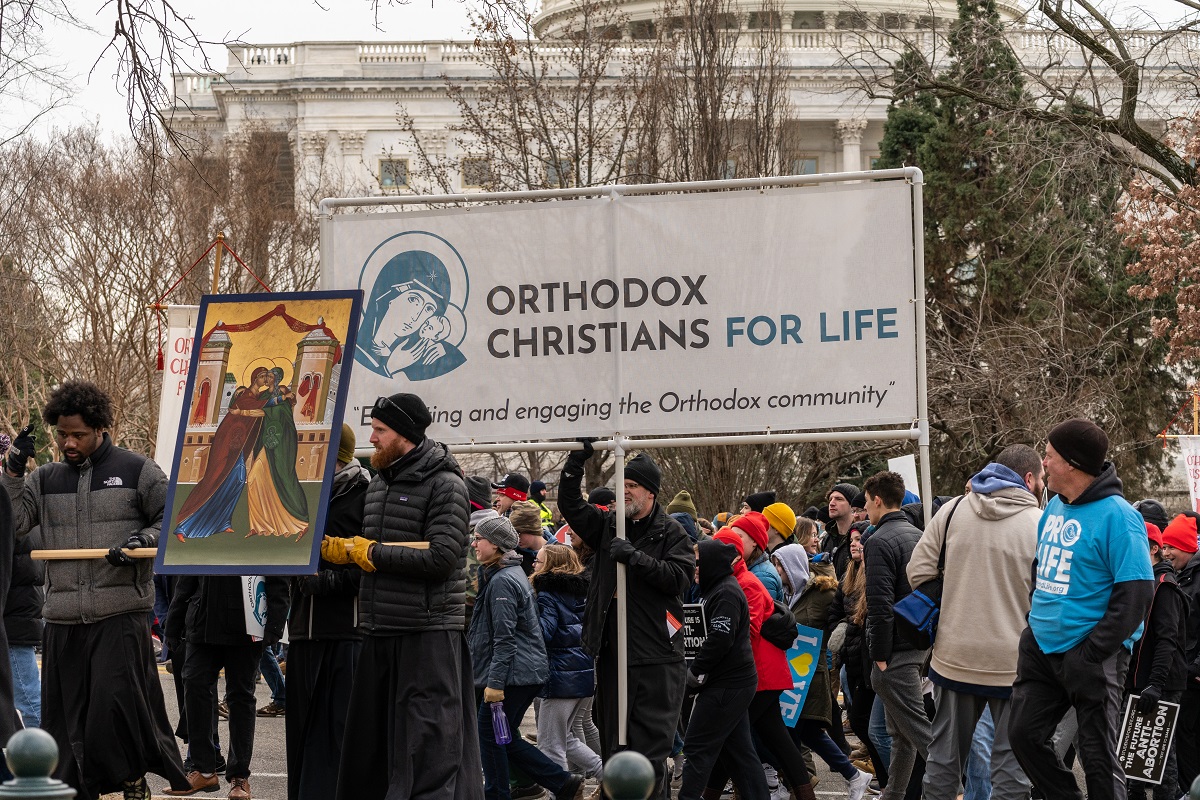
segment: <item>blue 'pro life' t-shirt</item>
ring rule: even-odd
[[[1069,505],[1056,496],[1047,505],[1040,520],[1036,580],[1029,620],[1030,627],[1041,650],[1049,654],[1067,652],[1086,638],[1106,611],[1114,583],[1136,580],[1153,580],[1143,518],[1121,496],[1113,495],[1082,505]],[[1142,635],[1140,626],[1124,644],[1128,650]]]

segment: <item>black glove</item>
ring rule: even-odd
[[[1142,714],[1151,714],[1156,713],[1162,692],[1156,685],[1148,685],[1141,691],[1137,706],[1138,712]]]
[[[121,546],[111,548],[108,552],[105,557],[109,564],[115,567],[132,566],[136,566],[136,560],[123,551],[126,549],[133,549],[149,547],[149,540],[143,534],[134,534]]]
[[[594,452],[592,444],[597,439],[585,437],[576,440],[582,444],[582,450],[571,451],[563,468],[563,475],[569,477],[575,477],[582,476],[584,471],[584,466],[587,460],[591,458]]]
[[[687,682],[685,692],[685,694],[695,694],[702,688],[702,684],[697,676],[689,670],[686,674],[687,676]]]
[[[24,475],[28,460],[34,457],[36,453],[36,444],[33,434],[33,426],[29,425],[21,429],[11,445],[7,458],[6,466],[10,472],[19,477]]]
[[[614,537],[610,542],[609,555],[612,560],[629,565],[634,565],[640,555],[639,551],[635,548],[633,544],[627,540]]]
[[[1188,676],[1189,680],[1200,683],[1200,662],[1193,662],[1188,665]]]

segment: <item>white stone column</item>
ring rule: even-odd
[[[365,131],[338,131],[342,163],[341,179],[344,184],[341,188],[345,190],[356,190],[364,194],[372,184],[367,167],[363,162],[362,156],[365,139]]]
[[[842,172],[856,172],[862,170],[861,157],[861,146],[863,135],[867,126],[867,120],[859,118],[841,119],[837,121],[836,126],[837,133],[842,145]]]

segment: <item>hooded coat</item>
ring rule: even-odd
[[[819,562],[810,564],[810,577],[800,594],[794,598],[791,608],[798,624],[823,631],[829,619],[829,610],[838,587],[838,582],[833,565],[827,562]],[[832,710],[829,664],[826,654],[827,650],[822,641],[823,646],[817,658],[817,667],[801,713],[801,718],[817,721],[827,726],[831,724]]]
[[[972,492],[943,505],[929,522],[907,565],[908,583],[915,587],[935,577],[941,545],[947,543],[941,611],[932,655],[930,678],[937,683],[969,692],[971,687],[1011,688],[1016,679],[1018,644],[1025,626],[1032,588],[1032,565],[1036,551],[1041,512],[1037,498],[1029,492],[1017,474],[1003,467],[1011,481],[981,485],[977,479],[988,474],[987,468],[972,479]],[[980,492],[978,488],[992,488],[992,492]]]
[[[542,693],[543,698],[575,698],[590,697],[595,693],[594,661],[584,650],[582,644],[582,622],[586,605],[588,581],[582,574],[570,574],[558,572],[544,572],[533,575],[532,584],[536,594],[537,609],[549,666],[549,676]]]
[[[701,690],[713,688],[745,688],[757,685],[757,676],[752,648],[750,611],[746,596],[733,574],[732,562],[739,554],[734,546],[718,540],[706,540],[698,544],[698,584],[702,593],[706,625],[706,639],[689,667],[693,675],[706,676]]]
[[[758,676],[757,691],[771,691],[790,690],[794,688],[791,673],[786,660],[786,653],[762,637],[760,632],[763,623],[774,611],[774,600],[757,576],[748,569],[740,557],[732,566],[733,575],[747,599],[750,617],[750,641]],[[717,533],[716,539],[731,544],[741,557],[744,547],[739,537],[730,532]]]
[[[468,502],[462,470],[444,446],[427,438],[402,458],[377,472],[367,489],[362,536],[381,542],[428,541],[428,550],[405,547],[374,547],[372,558],[377,571],[362,576],[359,594],[360,627],[371,634],[390,635],[440,630],[464,630]]]

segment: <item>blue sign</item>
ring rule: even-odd
[[[793,689],[783,691],[780,696],[780,702],[783,719],[787,727],[795,727],[800,717],[807,694],[817,671],[822,650],[823,631],[797,624],[797,637],[786,654],[793,681]]]

